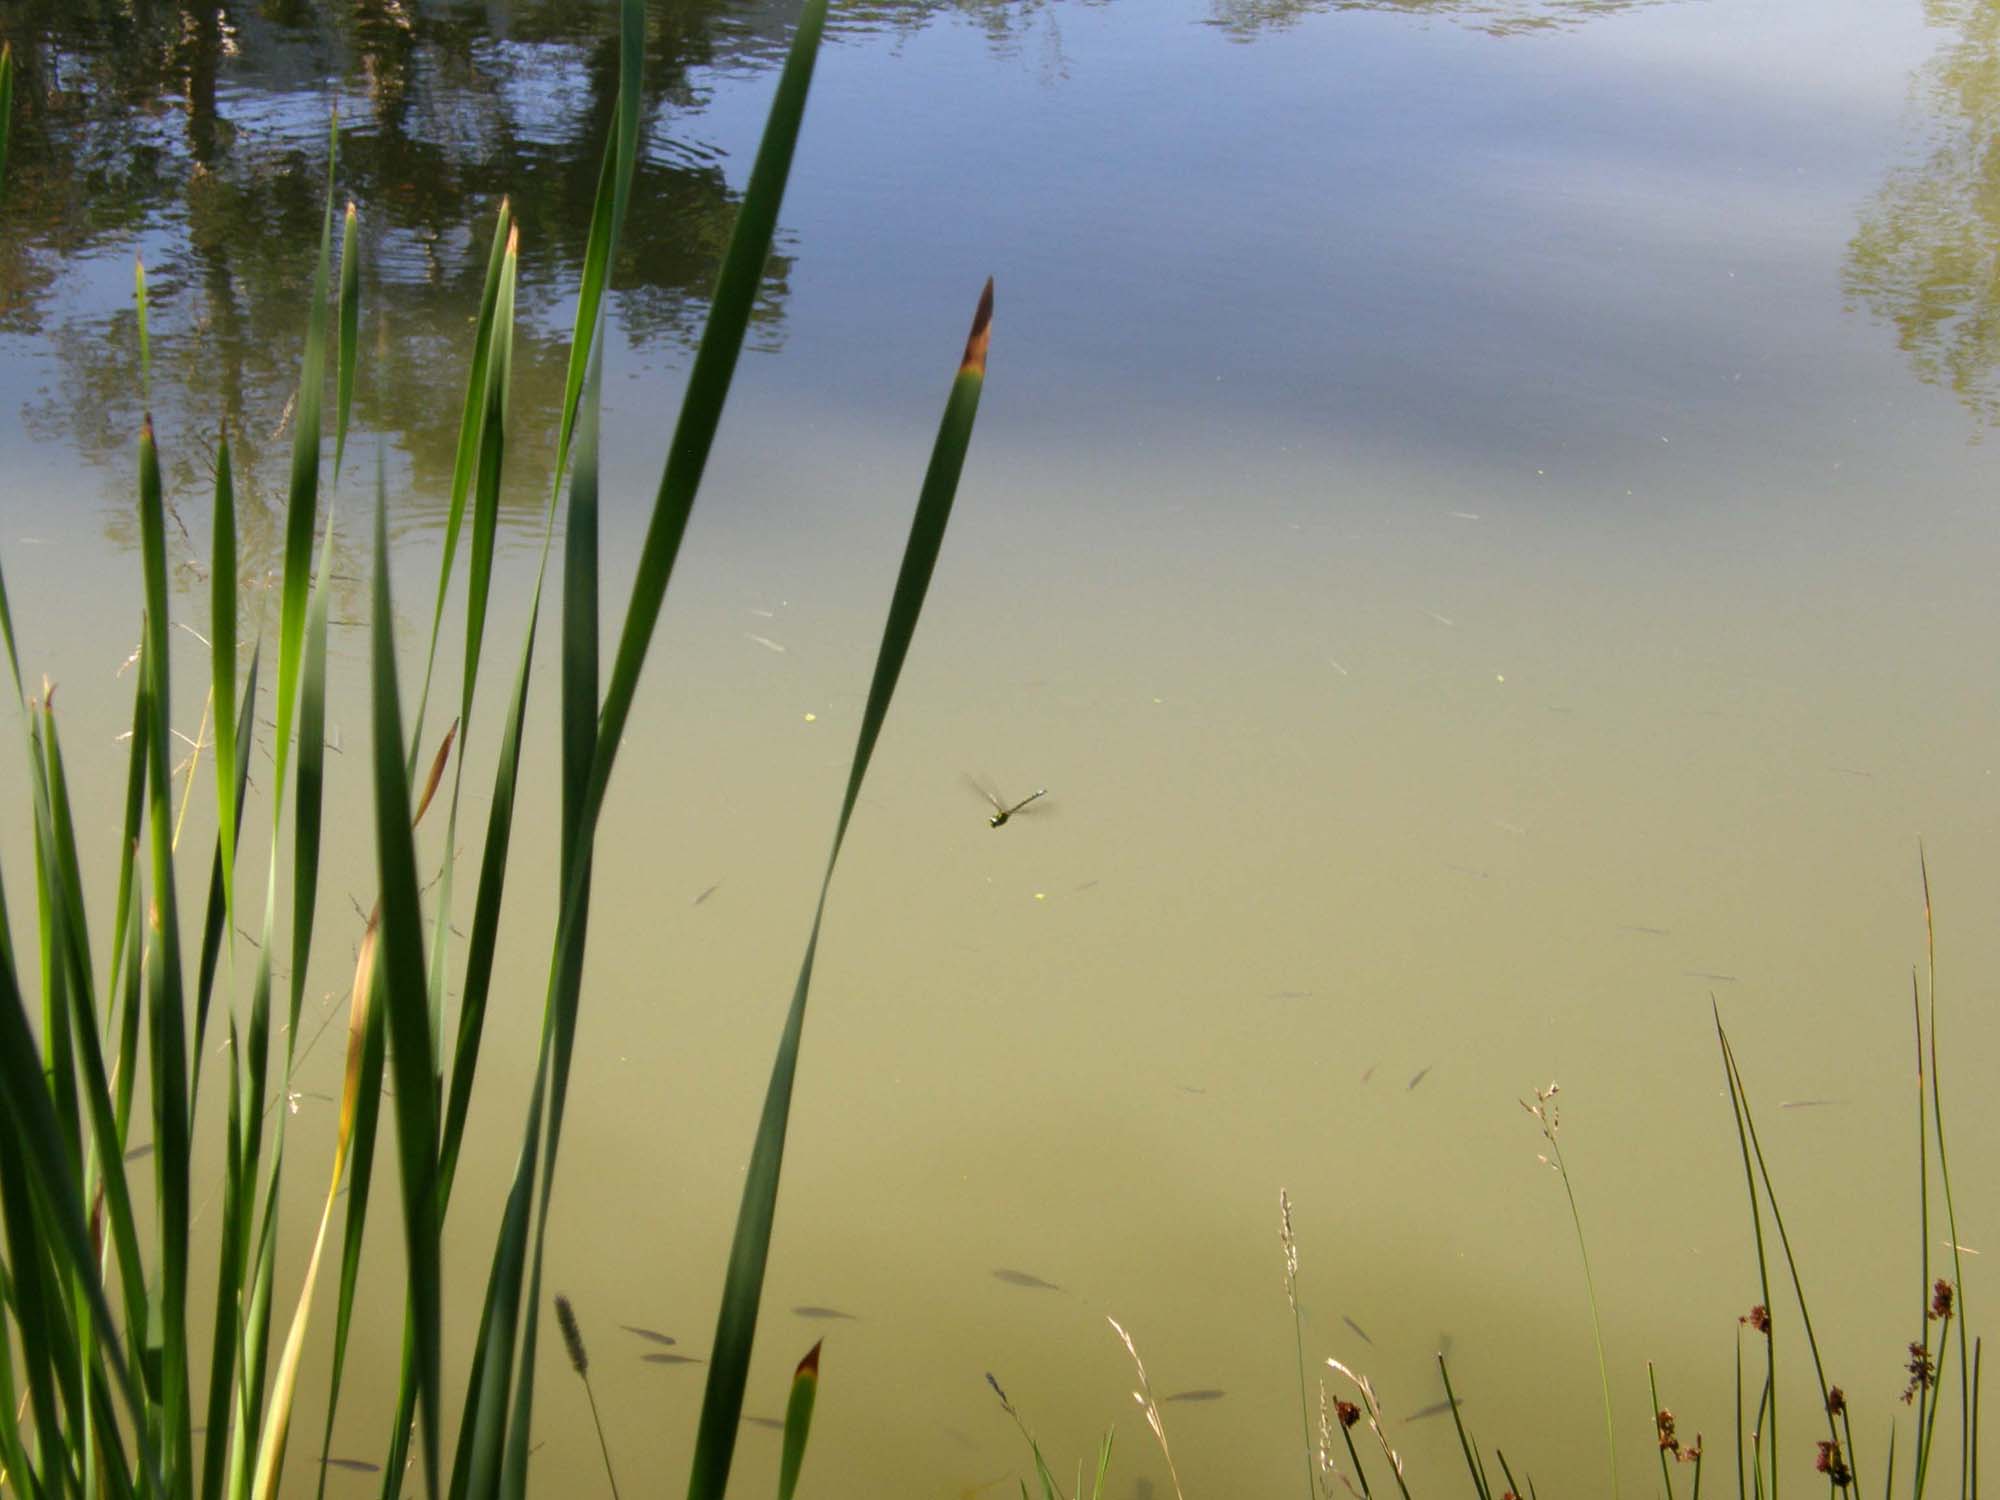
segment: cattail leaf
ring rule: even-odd
[[[352,1138],[362,1089],[373,996],[377,928],[372,923],[364,933],[350,996],[346,1065],[329,1187],[303,1283],[277,1371],[258,1445],[255,1476],[251,1492],[255,1500],[269,1500],[276,1495],[282,1471],[299,1368],[324,1246]]]
[[[911,643],[940,550],[969,444],[983,383],[994,291],[989,279],[981,295],[959,370],[954,378],[920,494],[890,607],[816,910],[774,1064],[749,1164],[730,1254],[698,1432],[689,1490],[690,1500],[719,1500],[725,1490],[737,1432],[772,1232],[792,1094],[814,964],[827,897],[845,834]]]
[[[385,485],[378,457],[372,667],[376,839],[382,915],[379,942],[385,1016],[390,1035],[409,1280],[426,1494],[436,1497],[439,1487],[441,1320],[441,1278],[436,1169],[438,1138],[437,1102],[422,953],[422,918],[411,826],[409,789],[404,770],[389,573]]]
[[[510,255],[516,248],[509,201],[503,197],[499,208],[475,326],[473,351],[455,451],[450,498],[442,539],[440,567],[424,671],[408,755],[409,774],[414,777],[428,702],[444,608],[466,509],[477,467],[495,330],[499,314],[500,291]]]
[[[230,873],[219,831],[213,858],[197,980],[193,1054],[198,1063],[191,1081],[191,1115],[200,1079],[199,1060],[202,1056],[212,991],[226,927],[233,933],[226,882]],[[250,755],[253,739],[261,642],[254,650],[243,690],[242,708],[237,712],[234,736],[218,736],[218,756],[226,750],[232,770],[233,793],[221,804],[233,811],[235,822],[240,827],[246,801]]]
[[[341,248],[337,324],[338,334],[336,374],[336,438],[332,477],[337,482],[342,461],[349,422],[357,363],[359,291],[358,223],[356,205],[350,200],[346,206]]]
[[[784,1421],[779,1482],[777,1492],[778,1500],[793,1500],[804,1458],[816,1396],[822,1341],[816,1343],[796,1367]]]
[[[187,1466],[191,1437],[186,1309],[190,1218],[188,1076],[178,920],[175,895],[169,789],[168,719],[171,710],[164,521],[159,464],[150,417],[143,422],[140,440],[140,513],[146,620],[141,666],[146,686],[148,829],[151,854],[147,986],[156,1183],[160,1231],[160,1336],[164,1360],[161,1460],[166,1472],[178,1474]]]
[[[321,842],[326,739],[325,722],[328,616],[335,531],[329,516],[312,591],[303,648],[294,839],[293,906],[288,1023],[286,1038],[286,1082],[289,1087],[315,922]]]
[[[225,434],[217,443],[211,558],[211,692],[217,726],[235,724],[238,597],[236,523],[230,448]],[[218,831],[226,932],[234,930],[233,884],[235,844],[241,812],[236,769],[237,747],[233,738],[218,731],[215,758]]]
[[[294,430],[285,524],[285,541],[281,584],[272,821],[274,860],[301,672],[319,480],[335,174],[338,150],[338,116],[330,122],[327,176],[321,239],[309,306],[306,340],[293,416]]]

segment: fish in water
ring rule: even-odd
[[[361,1473],[376,1473],[380,1471],[380,1465],[364,1460],[340,1457],[327,1457],[322,1461],[326,1466]]]
[[[1426,1065],[1413,1075],[1406,1086],[1406,1091],[1413,1091],[1425,1078],[1435,1065]]]
[[[150,1142],[133,1148],[125,1153],[124,1160],[128,1162],[139,1160],[151,1154],[154,1148]]]
[[[793,1314],[803,1318],[825,1320],[856,1320],[854,1315],[832,1307],[813,1305],[803,1305],[792,1308]]]
[[[1709,971],[1688,970],[1683,972],[1687,976],[1722,983],[1732,983],[1737,982],[1737,976],[1723,972]]]
[[[720,889],[721,883],[717,882],[705,888],[691,902],[691,906],[698,906],[704,903]]]
[[[1830,1106],[1838,1104],[1843,1101],[1827,1098],[1807,1098],[1781,1101],[1778,1106],[1782,1109],[1797,1109]]]
[[[757,1415],[746,1415],[741,1419],[747,1424],[763,1428],[782,1431],[784,1424],[781,1420],[767,1416]]]
[[[1171,1394],[1160,1398],[1162,1403],[1203,1403],[1221,1400],[1227,1393],[1221,1388],[1197,1388]]]
[[[1008,1285],[1030,1289],[1062,1291],[1063,1288],[1030,1273],[1010,1268],[996,1268],[991,1273],[994,1278]]]
[[[1365,1085],[1370,1082],[1379,1064],[1370,1064],[1363,1072],[1360,1079],[1361,1083]]]
[[[644,1362],[662,1365],[679,1365],[705,1362],[698,1357],[675,1353],[651,1353],[640,1356]]]
[[[1366,1343],[1372,1346],[1373,1340],[1358,1323],[1350,1317],[1343,1315],[1342,1322]]]
[[[1671,930],[1662,927],[1640,924],[1621,924],[1618,930],[1641,935],[1658,936],[1671,936]]]
[[[676,1338],[653,1329],[635,1325],[620,1325],[624,1330],[650,1342],[670,1347],[678,1342]]]
[[[1443,1400],[1424,1407],[1412,1413],[1403,1420],[1407,1423],[1434,1417],[1452,1410],[1455,1405],[1461,1407],[1465,1404],[1462,1398],[1456,1401]]]

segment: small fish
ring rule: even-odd
[[[757,1415],[746,1415],[741,1419],[747,1424],[772,1430],[783,1431],[784,1424],[781,1420],[767,1416]]]
[[[753,634],[747,634],[747,639],[775,653],[784,654],[787,649],[784,645],[761,635]]]
[[[1205,1095],[1207,1091],[1204,1087],[1183,1084],[1178,1086],[1179,1090],[1186,1094],[1199,1096],[1200,1095]]]
[[[1435,611],[1426,609],[1424,612],[1437,622],[1447,627],[1455,626],[1453,620]]]
[[[706,1362],[698,1357],[674,1353],[654,1353],[641,1356],[642,1360],[647,1363],[663,1365],[680,1365]]]
[[[1097,879],[1091,879],[1072,888],[1075,893],[1080,893],[1088,891],[1098,886],[1101,882]]]
[[[1713,971],[1705,971],[1689,970],[1684,972],[1685,976],[1723,983],[1732,983],[1737,982],[1737,976],[1731,974]]]
[[[127,1151],[124,1156],[125,1161],[130,1162],[142,1159],[150,1155],[154,1151],[154,1146],[151,1142],[134,1148]]]
[[[1671,930],[1666,928],[1641,924],[1621,924],[1617,930],[1641,935],[1658,936],[1666,936],[1671,935]]]
[[[1343,1315],[1342,1322],[1366,1343],[1373,1346],[1373,1340],[1358,1323],[1350,1317]]]
[[[1048,1290],[1061,1292],[1063,1288],[1027,1272],[1009,1268],[996,1268],[991,1273],[995,1279],[1012,1286],[1030,1289]]]
[[[1335,659],[1329,658],[1328,663],[1341,677],[1346,678],[1351,676],[1349,670],[1341,663]]]
[[[1863,769],[1845,766],[1835,765],[1830,768],[1841,774],[1862,779],[1874,780],[1874,772]]]
[[[1450,1411],[1455,1406],[1462,1406],[1466,1403],[1461,1399],[1455,1402],[1451,1400],[1443,1400],[1424,1407],[1412,1413],[1402,1420],[1407,1423],[1414,1422],[1437,1416]]]
[[[803,1318],[825,1320],[856,1320],[854,1315],[831,1307],[815,1305],[803,1305],[792,1308],[793,1314]]]
[[[1829,1106],[1837,1105],[1843,1101],[1827,1098],[1807,1098],[1801,1099],[1780,1101],[1778,1106],[1782,1109],[1798,1109]]]
[[[650,1342],[665,1346],[671,1346],[677,1344],[676,1338],[653,1329],[635,1325],[620,1325],[622,1329]]]
[[[1302,990],[1282,990],[1268,994],[1268,999],[1289,1001],[1311,998],[1313,992]]]
[[[1162,1404],[1179,1402],[1184,1403],[1202,1403],[1220,1400],[1226,1395],[1226,1391],[1219,1388],[1197,1388],[1171,1394],[1160,1398]]]
[[[1445,866],[1448,870],[1465,875],[1470,878],[1483,880],[1491,878],[1489,871],[1461,864],[1448,862]]]
[[[1364,1085],[1370,1082],[1380,1063],[1371,1063],[1364,1071],[1361,1076],[1360,1081]]]
[[[1426,1065],[1413,1075],[1406,1086],[1406,1091],[1413,1091],[1425,1078],[1435,1065]]]
[[[361,1473],[376,1473],[380,1471],[380,1465],[364,1460],[330,1456],[322,1460],[325,1466]]]
[[[1481,517],[1479,513],[1455,510],[1448,513],[1453,518],[1469,521],[1479,521]]]
[[[690,904],[697,907],[705,902],[721,888],[721,881],[707,887],[694,898]]]
[[[1954,1244],[1949,1238],[1940,1242],[1945,1248],[1971,1255],[1978,1256],[1981,1252],[1971,1247],[1960,1244]]]

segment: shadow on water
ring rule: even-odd
[[[1930,25],[1956,33],[1916,75],[1911,95],[1921,113],[1912,123],[1920,159],[1893,172],[1864,210],[1842,269],[1846,296],[1894,326],[1901,346],[1921,380],[1949,388],[1983,426],[2000,419],[2000,209],[2000,5],[1988,0],[1927,0],[1923,14]]]

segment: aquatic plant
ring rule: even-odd
[[[325,693],[332,516],[320,493],[339,482],[358,356],[358,207],[346,206],[335,292],[336,122],[296,398],[271,703],[259,707],[261,637],[240,685],[235,510],[227,435],[215,445],[209,678],[217,825],[192,985],[185,961],[169,721],[171,660],[160,442],[149,417],[137,436],[144,621],[105,979],[96,967],[51,684],[29,694],[1,578],[0,619],[31,781],[39,1015],[35,1018],[0,896],[0,1199],[7,1234],[0,1290],[10,1336],[0,1357],[0,1463],[12,1488],[45,1496],[270,1496],[280,1489],[319,1270],[344,1178],[347,1188],[319,1485],[344,1377],[385,1075],[390,1071],[408,1295],[396,1417],[384,1443],[383,1495],[398,1495],[413,1461],[426,1494],[481,1499],[525,1493],[546,1231],[577,1032],[598,820],[769,253],[825,19],[825,0],[804,6],[740,207],[664,466],[608,675],[600,674],[597,508],[605,297],[639,151],[643,6],[620,0],[618,98],[593,201],[539,560],[500,730],[454,1036],[443,1025],[465,746],[486,722],[478,699],[507,431],[519,234],[500,205],[474,334],[429,638],[413,717],[404,721],[387,540],[387,475],[376,459],[370,658],[372,817],[380,895],[362,931],[351,989],[345,1075],[327,1197],[277,1365],[269,1361],[276,1259],[289,1110],[270,1108],[291,1086],[317,909],[320,839],[327,789]],[[561,901],[519,1158],[497,1234],[451,1454],[445,1453],[442,1242],[491,993],[541,595],[561,517]],[[693,1500],[721,1495],[731,1464],[769,1248],[815,950],[837,859],[916,628],[952,507],[983,384],[993,301],[988,281],[955,372],[901,562],[806,949],[774,1064],[724,1281],[688,1488]],[[195,1327],[188,1312],[198,1110],[211,1014],[228,1030],[220,1217],[212,1328]],[[269,854],[255,957],[239,956],[237,868],[255,729],[270,713]],[[456,716],[418,786],[442,615],[464,541],[466,613]],[[817,1345],[795,1372],[785,1427],[781,1495],[798,1484],[818,1378]],[[448,824],[434,902],[425,902],[411,829],[440,797]],[[155,1239],[143,1242],[126,1172],[146,1160],[158,1204]],[[278,907],[290,883],[289,984],[273,1017]],[[0,180],[3,184],[12,55],[0,52]],[[135,1139],[134,1081],[148,1068],[149,1149]],[[581,1334],[565,1301],[557,1313],[577,1373],[588,1380]],[[323,456],[328,341],[334,363],[332,463]],[[142,370],[147,360],[144,269],[135,285]],[[294,801],[289,850],[281,833],[287,795]]]

